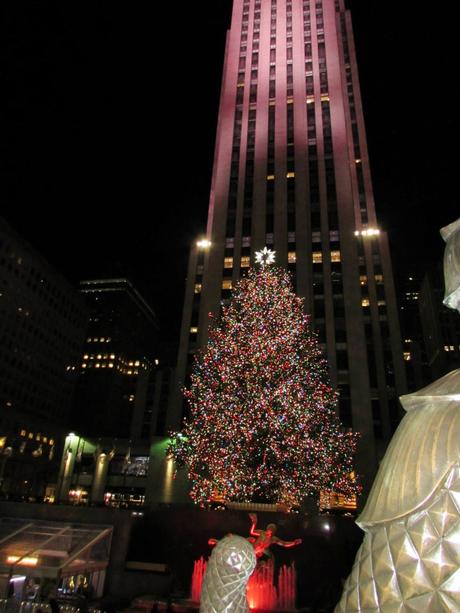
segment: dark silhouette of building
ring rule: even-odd
[[[424,348],[423,334],[420,316],[420,287],[421,285],[420,276],[413,274],[401,276],[398,282],[398,290],[400,310],[400,316],[403,344],[403,356],[406,369],[407,382],[409,391],[416,391],[426,385],[431,381]]]
[[[431,381],[437,379],[460,366],[460,319],[457,313],[443,304],[444,292],[444,282],[442,266],[440,265],[425,275],[422,282],[419,301],[420,317],[423,333],[424,344],[430,373]]]
[[[42,492],[44,477],[50,466],[49,460],[58,444],[59,437],[65,433],[77,376],[75,365],[81,353],[87,322],[87,311],[81,296],[38,252],[13,230],[4,220],[0,218],[0,483],[3,478],[3,490],[13,495],[35,495]]]
[[[296,292],[305,298],[305,311],[311,314],[330,366],[331,380],[341,390],[340,417],[345,426],[351,426],[362,434],[357,468],[370,479],[401,416],[397,398],[407,390],[397,306],[387,237],[376,217],[350,14],[345,8],[344,0],[295,0],[264,2],[257,0],[234,0],[231,26],[227,39],[206,237],[191,249],[173,402],[167,417],[167,425],[178,428],[183,411],[181,391],[195,351],[207,342],[208,313],[217,314],[240,276],[254,263],[254,254],[266,246],[276,251],[276,263],[292,271]]]
[[[153,397],[153,373],[157,363],[157,336],[158,326],[155,313],[128,279],[119,278],[81,281],[80,291],[90,312],[86,341],[83,353],[78,362],[79,377],[71,423],[78,433],[98,437],[115,437],[135,439],[149,437]]]

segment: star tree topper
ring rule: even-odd
[[[255,253],[255,261],[262,266],[273,264],[275,260],[275,254],[276,252],[271,250],[264,246],[264,249]]]

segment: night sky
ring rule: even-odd
[[[205,226],[226,29],[230,22],[231,0],[171,3],[121,2],[19,2],[5,0],[0,11],[0,165],[1,215],[71,281],[103,275],[128,275],[156,308],[167,339],[178,334],[189,244]],[[459,45],[453,4],[428,11],[420,4],[397,1],[351,0],[376,202],[381,227],[388,231],[398,275],[421,274],[442,257],[443,245],[437,229],[459,217],[459,203]]]

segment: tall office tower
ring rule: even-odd
[[[79,360],[78,369],[80,373],[76,393],[71,424],[79,434],[96,437],[139,438],[149,438],[153,396],[153,376],[156,358],[158,325],[155,313],[129,280],[120,278],[82,281],[79,287],[90,312],[87,336],[83,354]]]
[[[54,446],[58,449],[62,441],[61,436],[67,433],[69,413],[76,382],[76,373],[72,366],[82,350],[87,322],[87,312],[83,301],[76,290],[29,244],[11,228],[7,222],[0,218],[0,491],[15,495],[42,495],[44,486],[52,473],[51,451]]]
[[[312,317],[330,365],[332,381],[341,389],[340,416],[343,423],[362,433],[358,465],[371,474],[398,420],[397,396],[405,391],[405,378],[397,308],[387,238],[376,219],[350,14],[341,0],[234,0],[231,26],[227,38],[206,238],[194,247],[190,259],[179,352],[176,391],[183,385],[192,352],[207,341],[208,313],[218,313],[222,302],[227,300],[233,285],[254,261],[254,253],[266,246],[276,250],[276,263],[292,271],[296,292],[305,298],[305,309]],[[178,396],[168,417],[170,426],[178,426],[183,407]]]

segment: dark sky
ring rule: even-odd
[[[166,335],[176,335],[179,326],[188,245],[205,225],[223,55],[225,31],[230,21],[231,0],[204,0],[192,3],[102,2],[19,2],[5,0],[0,10],[0,185],[3,216],[73,282],[85,277],[113,274],[130,276],[152,302],[164,324]],[[438,229],[459,215],[459,46],[453,5],[425,12],[420,3],[416,17],[409,11],[415,4],[398,1],[350,0],[354,23],[377,208],[382,227],[388,230],[399,274],[421,273],[443,254]]]

